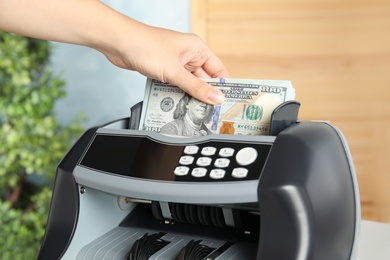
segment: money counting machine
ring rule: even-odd
[[[357,183],[351,156],[342,133],[327,122],[297,121],[299,102],[290,101],[279,106],[272,115],[270,135],[264,136],[213,135],[194,138],[177,138],[138,130],[141,106],[134,106],[130,117],[88,130],[69,151],[58,166],[47,228],[38,259],[220,259],[301,260],[305,259],[322,260],[356,259],[360,217],[359,197]]]

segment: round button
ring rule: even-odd
[[[255,149],[251,147],[244,147],[246,148],[242,148],[236,155],[236,160],[239,165],[244,166],[248,165],[252,163],[256,160],[258,154],[256,149]]]

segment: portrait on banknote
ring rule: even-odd
[[[185,92],[184,94],[178,102],[175,109],[173,113],[173,120],[162,126],[160,133],[163,134],[183,136],[188,137],[192,137],[208,135],[212,133],[206,125],[206,124],[210,122],[214,113],[214,105],[206,104],[194,98]]]

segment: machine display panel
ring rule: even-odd
[[[115,135],[96,135],[92,143],[79,163],[80,165],[100,171],[113,174],[143,179],[163,181],[204,182],[238,181],[241,180],[253,180],[258,179],[269,152],[271,144],[259,144],[222,141],[223,140],[204,142],[190,145],[182,144],[167,144],[161,143],[146,137]],[[238,151],[245,149],[253,149],[256,156],[251,164],[243,166],[236,161]],[[245,175],[232,175],[233,171],[237,172],[237,169],[246,171]],[[211,150],[215,150],[214,153],[202,153]],[[179,170],[188,170],[183,172]],[[192,148],[196,148],[195,152]]]

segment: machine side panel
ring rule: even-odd
[[[79,208],[79,196],[77,187],[72,172],[82,154],[96,131],[96,127],[87,131],[70,150],[60,163],[58,166],[55,181],[48,220],[44,238],[38,257],[38,259],[59,259],[66,249],[72,238],[74,230],[76,227]]]
[[[275,259],[299,259],[324,260],[351,259],[354,250],[356,226],[359,216],[355,198],[358,196],[353,176],[353,167],[349,164],[350,160],[338,132],[328,124],[322,123],[301,123],[293,126],[280,133],[276,139],[267,162],[260,179],[258,191],[261,215],[261,227],[258,259],[270,260]]]

